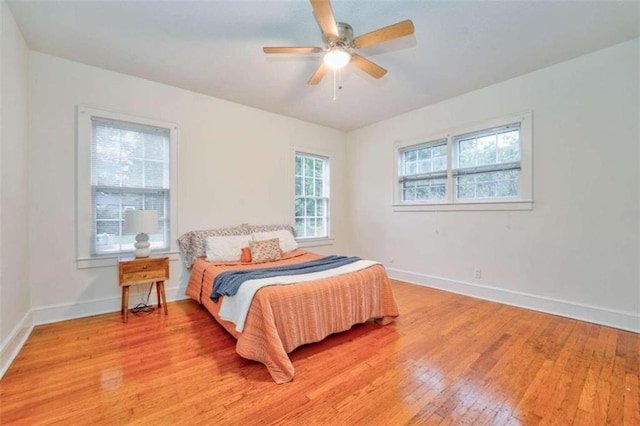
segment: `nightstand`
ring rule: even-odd
[[[118,264],[119,270],[119,284],[122,288],[121,315],[124,315],[124,322],[126,323],[128,319],[128,310],[129,288],[131,285],[155,283],[159,310],[164,304],[164,314],[168,315],[167,305],[165,292],[164,281],[169,279],[169,258],[152,258],[148,257],[146,258],[140,258],[120,259]]]

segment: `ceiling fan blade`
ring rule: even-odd
[[[263,52],[267,54],[294,53],[300,54],[321,52],[323,50],[318,47],[263,47]]]
[[[377,44],[397,38],[409,35],[414,33],[414,26],[412,20],[406,20],[371,32],[357,37],[353,40],[352,45],[357,48],[362,48]]]
[[[323,62],[322,62],[308,82],[309,85],[315,85],[319,83],[322,79],[326,73],[328,69],[327,65]]]
[[[387,72],[387,70],[359,55],[352,52],[352,55],[350,63],[354,65],[370,75],[375,78],[378,79],[384,76]]]
[[[338,39],[338,31],[331,5],[329,0],[310,0],[311,5],[315,16],[322,31],[327,38],[332,39]]]

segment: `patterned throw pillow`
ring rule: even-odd
[[[280,260],[281,258],[279,243],[279,239],[277,238],[259,241],[249,241],[249,248],[251,252],[251,263],[262,263],[271,261]]]

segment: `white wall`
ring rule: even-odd
[[[32,325],[30,313],[30,305],[28,235],[28,199],[27,183],[28,179],[27,154],[27,110],[28,88],[27,82],[28,56],[28,48],[5,2],[0,3],[1,25],[1,104],[0,175],[0,378],[4,373],[28,335]]]
[[[76,168],[75,107],[82,104],[123,113],[178,123],[178,234],[193,230],[243,224],[291,223],[291,147],[316,148],[333,156],[332,175],[334,182],[344,182],[345,142],[346,135],[342,132],[149,81],[128,76],[38,53],[30,52],[30,183],[30,278],[33,295],[34,322],[38,323],[119,310],[120,297],[116,267],[77,269],[75,261],[75,208]],[[343,252],[345,247],[345,208],[345,192],[342,186],[335,184],[333,190],[335,245],[317,251]],[[171,264],[171,279],[167,286],[167,298],[184,298],[184,285],[188,277],[180,262],[174,260]],[[141,286],[135,286],[140,295],[147,294]],[[139,302],[134,292],[131,298],[132,304]]]
[[[384,262],[393,276],[421,284],[640,331],[639,223],[640,219],[639,140],[639,41],[634,40],[378,123],[350,133],[348,143],[351,243],[356,254]],[[490,212],[392,212],[394,141],[436,134],[444,131],[527,110],[533,110],[534,211]],[[474,269],[482,269],[482,279],[474,280]]]

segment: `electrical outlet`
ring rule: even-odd
[[[474,272],[474,278],[477,279],[481,279],[482,275],[482,273],[481,269],[475,269]]]

